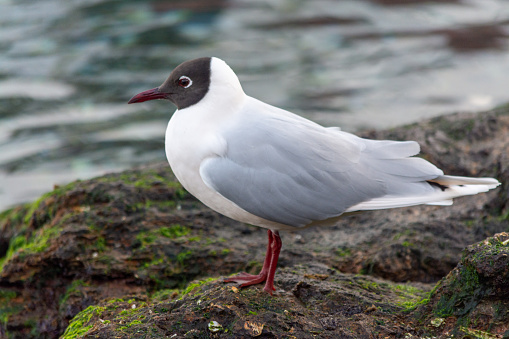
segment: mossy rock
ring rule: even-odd
[[[458,335],[480,335],[484,333],[487,338],[495,338],[495,335],[509,335],[509,233],[500,233],[481,242],[467,247],[464,251],[460,264],[438,283],[432,293],[428,304],[417,309],[414,313],[425,323],[430,323],[435,319],[440,318],[444,319],[444,326],[440,331]]]
[[[234,285],[214,279],[193,282],[181,290],[172,290],[165,294],[157,293],[151,298],[136,298],[106,301],[97,306],[86,309],[73,319],[63,338],[71,338],[78,331],[82,338],[131,338],[136,337],[153,338],[170,337],[197,338],[280,337],[299,338],[316,337],[323,338],[385,336],[391,333],[401,336],[413,330],[410,326],[401,326],[399,313],[405,310],[410,303],[415,304],[428,294],[418,287],[400,285],[365,276],[345,275],[321,266],[303,265],[295,268],[279,270],[276,278],[277,290],[272,296],[262,291],[262,285],[239,289]]]

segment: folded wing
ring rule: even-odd
[[[419,152],[419,146],[416,142],[380,141],[363,139],[337,129],[325,128],[285,111],[252,99],[249,105],[253,111],[242,111],[242,124],[233,124],[222,134],[228,146],[225,153],[205,159],[200,166],[200,174],[207,185],[246,211],[265,219],[296,227],[303,227],[313,222],[335,218],[346,212],[407,206],[421,204],[447,204],[451,198],[461,195],[477,193],[495,185],[498,181],[477,181],[474,185],[477,189],[462,189],[439,169],[424,159],[411,157]]]

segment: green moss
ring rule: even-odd
[[[123,302],[125,301],[121,298],[118,298],[114,299],[108,300],[108,303],[112,304],[114,303],[118,303]]]
[[[69,191],[76,187],[76,184],[81,181],[75,181],[63,186],[59,186],[52,191],[44,194],[38,199],[34,202],[28,205],[28,209],[25,215],[24,220],[24,224],[29,224],[32,218],[41,218],[41,216],[38,216],[34,213],[39,210],[44,202],[45,203],[48,198],[52,198],[56,199],[62,196]],[[56,204],[50,204],[47,206],[45,206],[44,211],[42,218],[46,218],[50,220],[53,218],[56,212],[57,208]],[[43,221],[41,220],[37,220],[38,222]]]
[[[62,196],[66,193],[74,188],[79,181],[75,181],[63,186],[58,187],[51,191],[44,194],[34,202],[26,204],[20,207],[13,208],[0,213],[0,220],[6,220],[8,219],[16,223],[23,222],[25,226],[29,224],[34,216],[35,217],[35,212],[40,209],[42,204],[47,203],[47,200],[50,198],[56,199]],[[49,219],[53,218],[57,209],[55,204],[47,204],[49,205],[44,207],[45,216]]]
[[[414,247],[414,244],[408,241],[403,241],[402,244],[403,247]]]
[[[162,227],[157,230],[158,233],[163,236],[169,238],[173,239],[181,237],[187,235],[190,231],[190,229],[186,227],[179,224],[175,224],[169,227]]]
[[[103,237],[98,237],[96,241],[94,246],[97,250],[98,252],[102,252],[106,250],[107,246],[106,245],[106,239]]]
[[[398,240],[402,237],[404,236],[408,237],[412,237],[416,235],[416,234],[415,230],[409,229],[407,229],[403,231],[395,234],[393,237],[393,240],[397,241]]]
[[[188,196],[188,194],[179,183],[175,181],[160,175],[156,170],[147,170],[142,173],[123,173],[119,175],[109,175],[96,179],[100,182],[106,182],[108,183],[121,181],[128,185],[143,189],[149,189],[159,185],[163,185],[174,189],[176,199],[183,199]]]
[[[401,291],[406,292],[410,294],[419,294],[424,292],[423,290],[413,286],[409,285],[408,285],[399,284],[395,286],[395,289]]]
[[[170,299],[172,299],[180,294],[181,291],[177,289],[164,289],[156,291],[152,294],[151,299],[154,301],[162,301]]]
[[[160,237],[175,239],[183,237],[188,234],[191,230],[187,227],[179,224],[175,224],[168,227],[162,227],[154,230],[144,231],[140,232],[136,237],[137,240],[141,242],[141,248],[145,247],[148,245],[153,243]]]
[[[398,305],[403,307],[402,313],[403,312],[409,312],[413,311],[418,308],[418,307],[423,306],[428,304],[430,300],[429,297],[425,297],[421,299],[416,301],[406,301],[397,303]]]
[[[17,253],[22,258],[30,254],[40,253],[46,250],[50,244],[50,240],[57,238],[60,233],[61,229],[58,225],[53,227],[45,228],[40,229],[33,235],[27,239],[27,235],[23,234],[14,237],[10,240],[8,249],[6,255],[0,261],[0,272],[6,263]]]
[[[418,306],[423,305],[428,303],[429,301],[430,292],[427,292],[419,288],[406,284],[399,284],[395,285],[382,283],[379,287],[385,287],[390,289],[397,295],[398,299],[395,300],[395,304],[403,308],[402,312],[407,312],[415,310]]]
[[[24,227],[19,227],[20,224],[23,224],[27,211],[29,207],[29,204],[25,204],[17,207],[6,210],[0,213],[0,223],[1,223],[5,221],[9,221],[10,222],[12,226],[16,227],[16,229],[26,228],[26,226]]]
[[[504,221],[508,220],[509,222],[509,208],[506,212],[501,214],[499,218],[500,221]]]
[[[484,293],[482,287],[479,283],[479,277],[477,271],[472,266],[462,266],[460,270],[453,275],[449,276],[450,285],[448,286],[449,292],[443,294],[433,310],[435,315],[441,317],[446,317],[454,315],[460,317],[466,314],[475,307]]]
[[[21,248],[26,245],[26,239],[25,235],[19,235],[10,239],[9,246],[6,255],[0,261],[0,272],[3,267],[5,263],[9,260],[18,249]]]
[[[351,249],[347,248],[339,248],[334,252],[340,257],[344,257],[351,256],[352,254]]]
[[[0,301],[2,301],[2,304],[7,302],[16,297],[17,293],[13,291],[0,289]]]
[[[10,209],[5,210],[1,212],[0,213],[0,221],[7,219],[9,219],[14,212],[14,208],[10,208]]]
[[[65,304],[71,295],[76,294],[77,294],[81,296],[83,295],[80,288],[82,287],[89,286],[91,285],[87,283],[80,279],[76,280],[74,280],[67,288],[65,293],[61,298],[59,302],[59,306]]]
[[[165,262],[165,258],[161,257],[162,258],[156,258],[149,262],[144,263],[143,266],[145,268],[150,268],[150,267],[159,265]]]
[[[491,334],[491,333],[479,330],[471,329],[468,328],[464,326],[460,326],[460,331],[464,332],[469,337],[481,339],[490,339],[501,338],[497,335]]]
[[[509,243],[501,241],[499,237],[493,237],[468,248],[465,252],[459,265],[445,278],[438,285],[437,291],[441,293],[440,298],[434,306],[433,311],[436,316],[443,317],[454,316],[458,318],[457,325],[468,325],[468,322],[476,320],[470,317],[473,311],[484,298],[492,293],[493,286],[488,282],[484,281],[479,275],[477,269],[486,265],[493,264],[493,259],[495,256],[504,255],[509,252]]]
[[[364,281],[362,282],[360,282],[360,286],[364,289],[370,291],[376,291],[378,288],[379,287],[377,283],[376,282]]]
[[[42,252],[47,249],[50,240],[55,238],[59,235],[61,231],[60,227],[56,226],[51,228],[43,229],[30,239],[22,249],[27,253],[38,253]]]
[[[61,337],[61,339],[72,339],[80,337],[85,335],[94,325],[88,325],[91,321],[94,316],[100,316],[105,309],[104,307],[94,306],[89,306],[89,307],[77,314],[71,321],[69,325],[64,333]]]
[[[16,292],[8,290],[0,289],[0,324],[6,325],[10,316],[17,313],[23,309],[23,305],[13,305],[12,300],[17,296]]]
[[[151,232],[147,231],[143,231],[145,232],[140,232],[136,237],[137,240],[141,242],[141,247],[143,248],[152,243],[157,239],[157,236]]]
[[[140,320],[134,320],[129,323],[123,326],[116,328],[117,331],[123,331],[129,329],[131,326],[143,324],[142,323]]]
[[[177,262],[183,266],[184,266],[185,261],[190,257],[192,252],[190,250],[186,250],[188,251],[185,251],[178,253],[176,258]]]
[[[29,319],[25,321],[24,324],[25,327],[30,329],[30,334],[32,337],[39,338],[40,336],[39,327],[38,329],[38,324],[37,320],[33,319]]]
[[[139,324],[146,316],[141,312],[144,312],[144,307],[146,307],[147,303],[143,301],[139,302],[133,299],[132,299],[127,302],[129,306],[137,305],[134,307],[130,307],[121,311],[114,319],[114,323],[126,324],[123,329],[125,329],[130,326],[128,322],[132,323],[134,321],[139,321]],[[113,305],[108,307],[108,309],[112,309]],[[122,305],[123,308],[127,305]],[[117,328],[118,330],[123,328]]]
[[[181,292],[181,297],[188,294],[192,292],[196,295],[197,291],[194,290],[197,289],[198,289],[203,285],[210,282],[215,281],[219,278],[215,278],[209,277],[209,278],[202,280],[198,281],[194,281],[188,284],[186,288]]]
[[[59,236],[61,228],[65,223],[73,214],[71,213],[64,215],[56,225],[49,227],[49,223],[55,215],[58,206],[54,202],[43,207],[41,205],[46,203],[49,198],[56,199],[76,186],[76,181],[67,185],[63,186],[43,195],[34,202],[20,207],[14,208],[4,212],[0,216],[0,220],[8,220],[15,225],[18,234],[10,239],[9,246],[5,255],[0,260],[0,272],[7,262],[18,252],[21,258],[29,254],[42,252],[48,248],[51,240]],[[35,223],[37,230],[33,231],[29,231],[29,226]]]
[[[34,202],[30,204],[27,212],[25,215],[24,219],[24,223],[27,224],[31,221],[30,220],[35,212],[37,210],[38,210],[42,202],[52,194],[50,193],[46,193]]]

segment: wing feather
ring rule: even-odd
[[[413,157],[420,149],[416,142],[381,141],[364,139],[334,128],[326,128],[291,113],[263,103],[249,97],[248,104],[220,135],[225,139],[227,146],[225,153],[208,158],[201,163],[200,174],[207,185],[241,208],[264,219],[296,227],[303,227],[317,221],[334,220],[344,212],[408,206],[420,204],[449,204],[452,197],[479,192],[481,188],[474,189],[456,186],[443,192],[439,186],[427,183],[435,178],[457,182],[459,178],[443,176],[442,171],[424,159]],[[484,184],[492,183],[485,180]]]

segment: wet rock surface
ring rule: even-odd
[[[365,213],[346,217],[339,226],[282,233],[283,247],[275,282],[277,290],[273,298],[261,292],[260,285],[240,290],[221,282],[221,277],[243,270],[254,273],[260,269],[266,247],[266,230],[238,223],[209,210],[187,193],[175,180],[167,164],[163,163],[58,187],[35,202],[3,212],[0,217],[0,338],[56,338],[65,333],[64,337],[118,338],[141,337],[300,337],[348,338],[488,335],[495,338],[508,334],[508,235],[503,233],[509,230],[508,206],[509,160],[509,107],[505,106],[492,111],[475,114],[457,114],[385,131],[366,131],[363,136],[381,139],[416,140],[422,145],[422,155],[452,175],[493,176],[503,182],[499,188],[488,193],[458,199],[449,207],[423,206]]]

